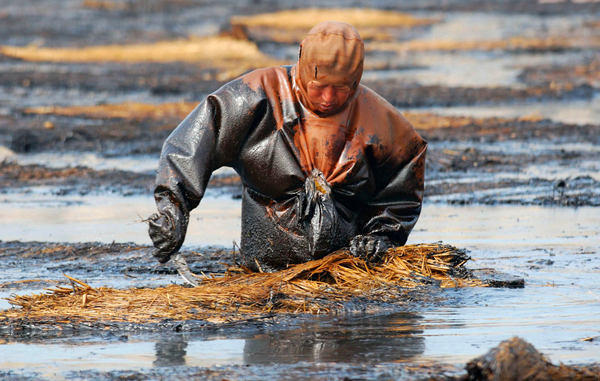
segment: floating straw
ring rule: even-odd
[[[72,287],[58,287],[48,290],[47,294],[13,295],[7,300],[16,308],[0,312],[0,322],[6,324],[15,319],[24,318],[42,321],[52,320],[76,323],[111,322],[152,323],[166,319],[179,320],[203,320],[219,323],[228,322],[262,316],[268,313],[306,313],[317,314],[343,309],[344,303],[356,297],[367,298],[374,301],[404,303],[407,299],[407,292],[425,284],[437,283],[442,288],[485,286],[480,280],[471,278],[470,273],[463,265],[470,259],[464,252],[452,246],[439,244],[404,245],[390,250],[379,264],[372,264],[352,256],[345,249],[335,252],[321,259],[303,263],[275,273],[253,272],[241,265],[231,267],[223,274],[211,274],[200,276],[201,284],[194,288],[174,285],[158,288],[134,288],[122,290],[105,287],[95,288],[67,275]]]

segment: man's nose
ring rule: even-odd
[[[328,86],[324,88],[322,94],[323,101],[326,103],[333,103],[333,101],[335,98],[335,88],[332,86]]]

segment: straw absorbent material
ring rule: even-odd
[[[231,267],[223,274],[200,275],[201,284],[195,288],[173,285],[157,288],[132,288],[123,290],[104,287],[94,288],[79,280],[67,276],[71,282],[71,287],[60,287],[49,289],[49,293],[20,296],[14,295],[8,300],[15,308],[0,312],[0,322],[24,317],[42,320],[49,319],[60,322],[113,322],[152,323],[166,319],[177,320],[204,320],[216,323],[235,321],[277,313],[324,313],[344,309],[345,302],[382,302],[401,303],[407,301],[407,292],[429,284],[443,288],[485,286],[481,280],[474,279],[464,264],[470,259],[463,251],[452,246],[439,244],[418,244],[390,249],[383,260],[376,265],[352,256],[345,249],[335,252],[321,259],[294,266],[275,273],[252,272],[242,265]]]

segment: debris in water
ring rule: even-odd
[[[403,303],[407,300],[407,292],[421,286],[436,284],[442,288],[469,287],[486,287],[485,283],[471,276],[471,272],[463,265],[471,258],[463,251],[450,245],[436,244],[420,244],[391,248],[384,259],[378,264],[371,264],[352,256],[345,249],[335,252],[322,259],[301,264],[273,273],[252,272],[243,265],[231,266],[224,275],[207,275],[199,277],[200,286],[192,288],[176,285],[157,288],[134,288],[122,290],[105,287],[94,288],[79,280],[66,276],[71,282],[71,287],[57,286],[47,294],[13,295],[7,300],[16,308],[0,312],[0,325],[9,325],[16,320],[25,318],[41,322],[50,320],[65,321],[72,323],[120,322],[141,323],[155,323],[165,319],[178,320],[203,320],[215,323],[237,321],[273,313],[308,313],[317,314],[344,309],[344,303],[356,298],[379,302]]]
[[[504,341],[484,355],[470,361],[467,365],[468,376],[464,376],[459,380],[486,381],[523,381],[582,380],[598,380],[600,375],[600,366],[580,367],[572,367],[561,364],[557,366],[550,363],[544,355],[539,352],[529,343],[518,337],[514,337],[509,340]]]

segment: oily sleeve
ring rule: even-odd
[[[169,255],[179,250],[184,241],[191,210],[198,206],[204,194],[212,172],[223,166],[235,166],[235,162],[261,108],[261,103],[264,98],[260,91],[250,89],[242,80],[238,79],[228,84],[209,96],[187,116],[165,141],[161,153],[155,185],[154,193],[158,214],[150,218],[149,233],[155,245],[167,261]]]
[[[363,234],[373,234],[386,236],[396,245],[404,245],[419,217],[421,211],[424,191],[424,180],[425,160],[427,144],[411,127],[409,143],[401,147],[397,147],[396,152],[404,152],[402,161],[390,160],[377,171],[378,190],[375,195],[366,205],[362,213],[363,229]]]

